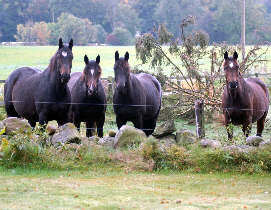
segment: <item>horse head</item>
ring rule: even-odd
[[[238,56],[237,52],[234,52],[233,57],[229,57],[228,54],[228,52],[225,52],[224,55],[224,69],[226,80],[227,88],[228,88],[232,91],[238,88],[240,84],[240,81],[242,77],[240,72],[239,69],[239,65],[237,61],[238,57]]]
[[[54,58],[54,65],[53,69],[57,71],[58,71],[59,75],[60,75],[61,83],[67,84],[65,83],[69,82],[72,65],[73,55],[72,50],[73,44],[73,40],[71,39],[68,45],[64,44],[63,43],[62,38],[60,38],[59,41],[59,47]]]
[[[118,90],[123,93],[126,93],[127,91],[130,78],[130,69],[128,61],[129,59],[129,54],[130,53],[126,52],[124,58],[119,58],[119,54],[117,50],[115,53],[115,59],[114,70],[116,86],[117,90]]]
[[[101,74],[101,68],[99,64],[100,62],[100,58],[99,54],[96,58],[96,61],[93,60],[91,61],[90,62],[86,54],[84,57],[84,61],[86,65],[83,72],[83,79],[85,83],[87,92],[87,95],[90,96],[94,95],[98,93],[98,82],[100,78]]]

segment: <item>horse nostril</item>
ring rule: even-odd
[[[230,82],[229,85],[230,88],[233,89],[237,88],[238,86],[238,82],[236,81],[232,82]]]

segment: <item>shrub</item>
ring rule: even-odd
[[[113,45],[129,45],[133,44],[133,37],[131,33],[126,29],[124,28],[118,27],[114,29],[112,33],[107,36],[106,43]]]
[[[44,45],[49,43],[49,39],[51,31],[50,30],[47,23],[43,22],[39,22],[35,23],[28,23],[24,25],[21,24],[17,25],[17,33],[14,37],[16,38],[16,41],[27,42],[36,42],[39,44],[40,44]]]

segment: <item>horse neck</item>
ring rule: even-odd
[[[62,94],[66,92],[66,88],[67,84],[66,83],[62,84],[60,76],[59,71],[57,68],[57,66],[54,59],[52,59],[51,62],[46,70],[44,70],[44,75],[46,79],[47,79],[50,84],[49,86],[52,90],[54,92],[58,95],[58,94]]]
[[[239,79],[239,84],[237,89],[233,91],[235,91],[236,92],[232,92],[228,87],[228,85],[227,85],[229,96],[232,100],[231,100],[234,105],[235,103],[239,105],[241,102],[247,99],[247,95],[248,85],[242,76],[240,80]]]

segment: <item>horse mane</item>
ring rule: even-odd
[[[57,55],[56,57],[57,53],[57,51],[52,57],[50,60],[49,67],[48,65],[50,73],[52,71],[54,71],[56,64],[56,59]]]

